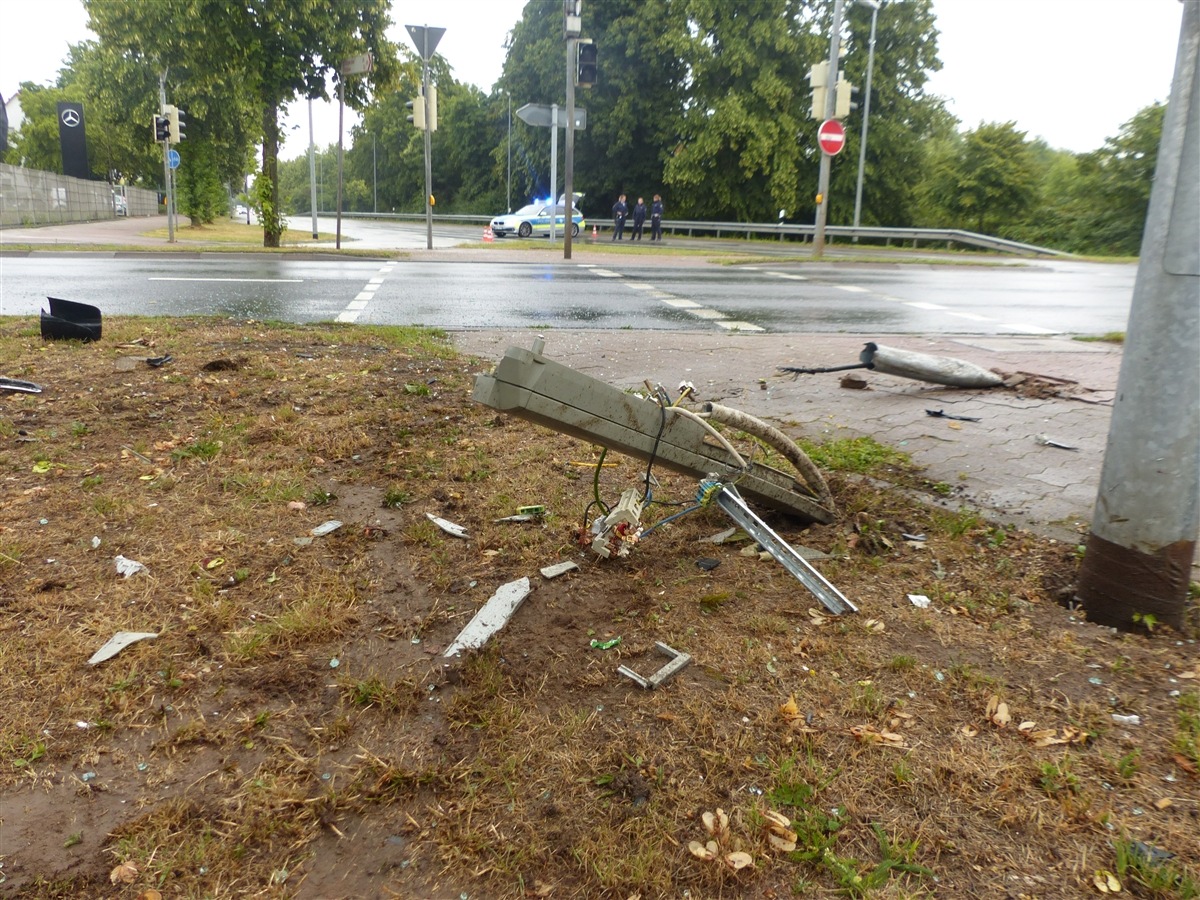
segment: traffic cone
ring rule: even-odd
[[[598,238],[598,227],[595,223],[593,226],[592,239],[595,240]]]
[[[490,226],[486,224],[483,232],[483,242],[494,242],[494,235]]]

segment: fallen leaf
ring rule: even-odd
[[[791,695],[787,701],[779,707],[780,712],[784,719],[789,721],[793,721],[801,718],[801,714],[799,711],[794,695]]]
[[[1161,811],[1168,808],[1173,805],[1173,801],[1169,798],[1163,798],[1156,800],[1153,804],[1155,808]]]
[[[1120,893],[1122,889],[1121,883],[1114,874],[1106,870],[1098,870],[1095,874],[1093,880],[1093,884],[1100,893]]]
[[[797,845],[795,838],[790,840],[782,836],[772,833],[768,833],[768,841],[772,848],[781,852],[786,853],[792,852],[796,849]]]
[[[737,851],[726,854],[724,858],[727,865],[732,869],[736,871],[744,868],[753,866],[753,858],[750,854],[740,851]]]
[[[156,889],[150,888],[138,895],[138,900],[162,900],[162,894]]]
[[[127,861],[113,868],[110,874],[110,881],[114,884],[122,883],[127,884],[133,883],[138,878],[139,870],[135,864]]]
[[[692,840],[688,845],[689,852],[694,856],[703,860],[711,860],[715,858],[715,851],[716,847],[715,842],[709,842],[709,846],[701,845],[698,841]]]
[[[978,735],[978,729],[970,724],[961,726],[960,733],[967,737],[973,738]]]
[[[989,697],[986,709],[986,714],[989,720],[994,724],[1002,728],[1007,726],[1011,721],[1011,716],[1007,704],[1000,700],[998,696],[994,694]]]
[[[829,620],[821,611],[815,608],[809,608],[808,613],[813,624],[819,626],[827,624]]]
[[[863,623],[864,628],[867,632],[876,634],[885,632],[885,623],[876,619],[868,619]]]

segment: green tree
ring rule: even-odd
[[[956,121],[946,110],[942,99],[925,92],[930,74],[942,68],[938,54],[938,33],[931,0],[909,0],[905,2],[883,2],[878,12],[869,131],[863,183],[862,224],[904,227],[917,224],[918,197],[915,189],[932,144],[954,135]],[[830,224],[852,224],[864,109],[860,106],[846,119],[847,145],[833,161],[831,171]],[[848,3],[844,8],[847,20],[847,53],[842,63],[847,80],[865,91],[868,60],[871,10],[856,3]],[[812,189],[816,187],[815,122],[810,120],[803,131]],[[827,41],[821,55],[829,54]]]
[[[1016,223],[1024,222],[1038,198],[1038,175],[1033,152],[1024,132],[1017,131],[1014,122],[1002,123],[985,123],[958,139],[945,141],[931,151],[926,178],[921,187],[926,209],[936,221],[930,224],[970,229],[982,233],[1009,235]]]
[[[1078,157],[1078,178],[1067,193],[1066,204],[1070,225],[1064,236],[1067,246],[1079,252],[1125,255],[1139,254],[1161,137],[1166,106],[1156,103],[1141,110],[1123,126],[1119,134],[1107,140],[1102,148]]]
[[[154,72],[170,72],[180,85],[203,86],[211,102],[226,103],[235,116],[247,115],[258,122],[252,132],[263,147],[262,165],[256,193],[266,246],[277,247],[283,227],[278,178],[279,114],[296,97],[326,97],[329,76],[336,82],[338,62],[369,50],[376,59],[371,78],[353,77],[345,81],[345,101],[355,109],[366,104],[370,87],[389,84],[395,73],[395,49],[383,34],[390,23],[387,0],[340,0],[336,3],[300,2],[293,0],[246,0],[237,4],[218,0],[159,0],[153,4],[131,0],[85,0],[90,16],[89,27],[107,44],[150,66]]]
[[[803,84],[808,62],[819,57],[820,41],[799,27],[807,11],[801,0],[758,0],[751,4],[734,4],[718,0],[687,0],[689,35],[683,51],[690,97],[679,121],[680,140],[667,161],[663,177],[675,194],[674,207],[680,214],[742,221],[773,219],[776,208],[795,209],[799,201],[800,171],[805,165],[799,137],[808,117],[808,92],[795,89]]]

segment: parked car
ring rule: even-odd
[[[114,211],[116,216],[128,216],[128,207],[127,198],[120,194],[114,193],[113,196]]]
[[[547,202],[529,204],[514,213],[500,215],[493,219],[490,227],[496,237],[515,235],[524,238],[534,235],[549,236],[552,214],[556,223],[556,234],[562,234],[565,226],[566,218],[566,209],[564,204],[552,205]],[[577,208],[573,208],[571,218],[572,237],[577,236],[585,226],[583,215]]]
[[[247,217],[248,210],[246,206],[240,204],[236,206],[231,214],[231,218],[243,219]]]

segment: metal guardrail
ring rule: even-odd
[[[1071,257],[1068,252],[957,229],[909,228],[869,226],[827,226],[825,230],[827,244],[839,240],[846,242],[863,240],[890,245],[910,245],[914,249],[923,244],[927,246],[942,244],[948,249],[969,248],[1021,255]],[[743,236],[747,239],[767,237],[805,241],[811,240],[815,231],[815,225],[795,224],[716,222],[680,220],[663,220],[663,230],[670,234],[711,234],[715,237],[728,236]],[[434,214],[434,221],[446,224],[489,224],[495,216],[463,214]],[[343,213],[344,218],[426,221],[423,213]],[[611,221],[594,219],[587,224],[604,231],[612,229]]]

